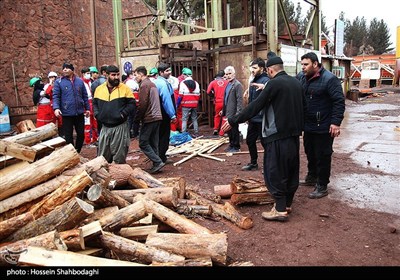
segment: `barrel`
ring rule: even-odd
[[[0,133],[3,133],[8,132],[11,130],[10,121],[8,106],[4,106],[4,107],[0,115]]]

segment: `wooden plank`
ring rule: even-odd
[[[24,145],[0,139],[0,154],[11,156],[21,160],[32,162],[35,160],[36,154],[37,151],[31,147]]]
[[[26,252],[22,253],[19,258],[18,263],[24,265],[51,266],[69,267],[80,266],[85,266],[89,267],[94,266],[145,266],[142,264],[131,262],[95,257],[67,251],[52,250],[39,247],[32,246],[28,246]]]

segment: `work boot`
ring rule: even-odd
[[[288,212],[286,211],[282,212],[278,212],[275,207],[272,207],[271,211],[267,212],[263,212],[262,215],[263,218],[270,221],[274,221],[274,220],[283,222],[287,220],[288,220]]]
[[[248,171],[256,170],[258,169],[258,165],[257,163],[253,164],[254,163],[249,163],[241,168],[243,169],[241,170]]]
[[[322,185],[316,184],[314,191],[309,194],[308,197],[311,199],[316,199],[321,198],[328,195],[327,187],[326,185]]]
[[[317,178],[316,178],[313,176],[311,176],[307,174],[304,181],[300,181],[299,184],[305,186],[315,186],[317,182]]]

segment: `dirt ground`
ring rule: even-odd
[[[248,230],[243,230],[226,220],[196,219],[197,222],[216,232],[226,232],[228,236],[228,264],[239,262],[250,262],[256,266],[315,266],[319,267],[332,266],[383,266],[400,267],[400,216],[372,210],[353,207],[347,203],[332,199],[329,195],[321,199],[312,200],[307,198],[308,193],[312,191],[311,187],[300,186],[295,196],[292,212],[288,222],[269,222],[262,219],[261,213],[270,209],[272,205],[249,205],[237,206],[238,211],[251,216],[254,222],[254,227]],[[176,167],[171,164],[166,165],[160,173],[153,175],[157,177],[172,177],[181,176],[185,178],[188,185],[193,185],[212,192],[214,185],[227,184],[231,182],[235,175],[254,178],[263,179],[261,169],[254,171],[242,171],[241,167],[249,161],[249,154],[245,153],[231,156],[223,155],[218,157],[225,158],[226,162],[220,162],[200,157],[196,157]],[[348,155],[335,152],[333,155],[332,174],[342,173],[347,174],[372,172],[366,168],[354,163]],[[142,153],[138,151],[138,140],[132,140],[128,157],[128,163],[134,167],[150,168],[150,164]],[[388,94],[380,97],[369,98],[367,102],[375,102],[399,105],[400,94]],[[89,159],[95,157],[95,148],[84,147],[81,154]],[[306,158],[301,148],[301,178],[304,178],[306,170]],[[212,129],[207,126],[201,126],[200,130],[203,137],[211,137]],[[356,103],[346,99],[346,106],[357,106],[366,100]],[[181,155],[170,158],[175,162],[182,159]],[[247,151],[247,145],[243,141],[241,151]],[[223,152],[227,143],[214,152]],[[261,166],[263,153],[259,152],[259,165]],[[330,192],[335,192],[335,185],[329,185]],[[385,111],[373,113],[385,115]],[[259,143],[259,150],[262,151],[262,147]],[[400,116],[400,109],[396,114]]]

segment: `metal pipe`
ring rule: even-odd
[[[98,63],[97,54],[97,46],[96,27],[96,19],[95,21],[96,15],[95,2],[94,0],[90,0],[90,10],[91,24],[92,44],[92,65],[93,65],[97,67]]]
[[[19,96],[17,87],[15,74],[15,70],[13,62],[12,63],[12,69],[13,77],[14,87],[16,99],[16,106],[19,106]]]

